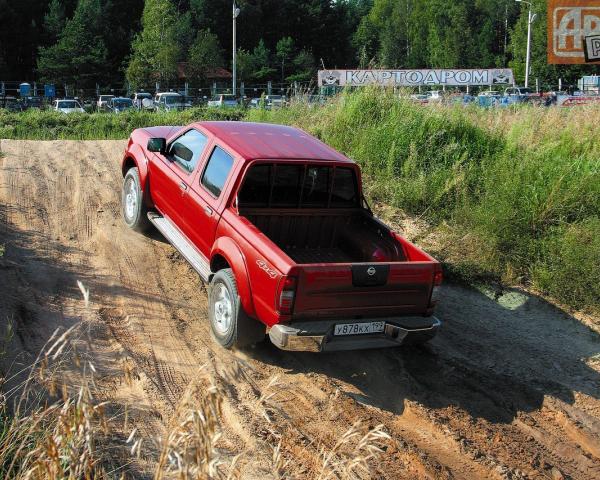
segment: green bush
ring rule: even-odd
[[[240,120],[244,114],[243,110],[223,109],[199,107],[178,112],[160,112],[130,111],[119,114],[97,113],[88,114],[84,113],[64,114],[60,112],[50,111],[29,110],[22,113],[13,113],[0,109],[0,138],[45,140],[54,139],[126,139],[134,129],[147,126],[166,125],[182,125],[201,120]]]
[[[298,104],[287,110],[252,111],[246,116],[251,120],[293,124],[305,129],[359,162],[367,180],[368,190],[374,199],[428,220],[438,239],[430,246],[433,253],[445,260],[450,271],[469,281],[490,278],[531,285],[574,307],[598,309],[599,242],[600,188],[600,129],[595,128],[600,119],[600,108],[561,109],[520,106],[508,109],[484,110],[478,108],[421,106],[382,91],[368,89],[344,95],[321,109]]]

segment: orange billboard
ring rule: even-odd
[[[600,62],[600,0],[548,0],[548,64],[580,64]]]

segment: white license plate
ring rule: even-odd
[[[381,321],[381,322],[358,323],[348,324],[341,324],[335,325],[334,331],[334,335],[338,336],[351,335],[355,335],[377,333],[383,332],[385,327],[385,322]]]

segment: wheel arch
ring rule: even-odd
[[[246,314],[252,317],[256,317],[256,314],[252,297],[249,277],[245,259],[238,245],[230,237],[220,237],[215,243],[212,250],[210,260],[211,278],[214,273],[224,268],[231,268],[236,281],[239,296],[242,305]]]

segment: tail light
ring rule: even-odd
[[[436,304],[439,298],[443,276],[441,270],[434,272],[433,282],[433,286],[430,303],[432,307]]]
[[[277,310],[283,314],[291,314],[292,312],[295,298],[297,283],[297,277],[283,276],[279,283],[277,298]]]

